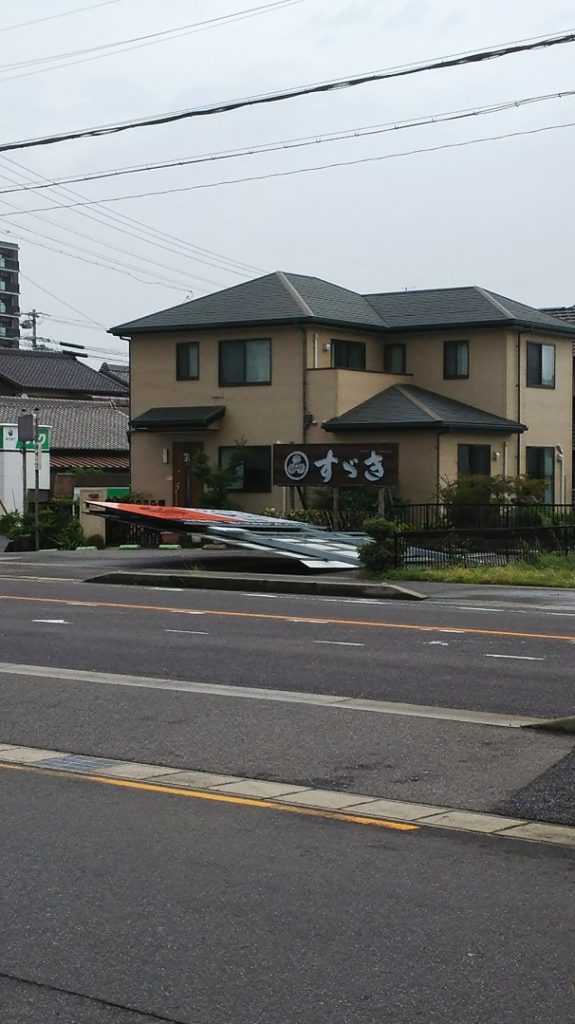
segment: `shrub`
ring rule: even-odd
[[[379,574],[396,566],[396,537],[405,531],[403,524],[388,520],[382,517],[374,517],[365,521],[364,526],[365,531],[372,540],[361,546],[359,550],[360,561],[371,573]]]

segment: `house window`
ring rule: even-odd
[[[458,444],[458,477],[477,475],[488,476],[491,472],[491,447],[488,445],[470,444]]]
[[[528,342],[527,349],[527,387],[555,388],[555,345]]]
[[[235,481],[229,486],[229,490],[256,493],[267,493],[271,491],[271,446],[241,446],[241,462],[238,468]],[[219,464],[221,468],[227,467],[238,454],[238,446],[219,447]]]
[[[6,281],[2,278],[0,278],[0,291],[5,291],[6,289]]]
[[[384,372],[395,374],[405,374],[406,370],[406,348],[405,344],[384,344]]]
[[[365,343],[361,342],[332,339],[331,344],[331,364],[332,368],[340,368],[360,370],[365,370],[366,362],[366,347]]]
[[[177,380],[194,380],[199,378],[199,342],[184,342],[176,344],[176,376]]]
[[[553,503],[555,490],[555,451],[553,447],[541,447],[527,446],[526,451],[526,475],[532,479],[544,481],[545,487],[543,495],[543,501],[547,503]]]
[[[0,337],[6,337],[7,335],[7,329],[5,325],[0,325]]]
[[[271,380],[271,339],[240,340],[220,341],[219,350],[219,386],[230,386],[256,384],[269,384]]]
[[[7,309],[5,301],[4,301],[0,299],[0,313],[4,314],[5,312],[6,314],[6,309]]]
[[[469,341],[448,341],[444,342],[444,379],[465,379],[469,377]]]

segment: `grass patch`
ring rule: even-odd
[[[456,583],[565,588],[575,588],[575,556],[543,555],[533,562],[517,562],[502,566],[482,566],[466,567],[454,565],[438,568],[420,567],[412,566],[388,571],[382,574],[380,578],[408,581],[422,581]]]

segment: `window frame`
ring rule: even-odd
[[[220,339],[218,346],[218,387],[250,387],[269,386],[272,382],[272,339],[269,337],[254,337],[256,338],[238,339]],[[267,380],[253,381],[244,380],[240,382],[226,382],[222,379],[223,359],[224,346],[229,345],[243,346],[243,357],[244,377],[247,364],[247,345],[254,342],[267,344],[268,358],[268,371],[269,375]]]
[[[464,443],[458,443],[457,448],[457,470],[458,478],[469,476],[487,476],[491,475],[492,448],[490,444]],[[462,449],[482,449],[487,451],[486,463],[487,467],[486,472],[477,470],[471,467],[472,459],[468,456],[472,453],[468,451],[467,460],[470,467],[468,472],[461,472],[461,464],[463,453]]]
[[[532,388],[538,388],[546,390],[556,390],[556,344],[544,342],[527,341],[526,364],[526,386]],[[553,379],[551,384],[543,383],[543,348],[550,349],[553,353]],[[530,354],[534,349],[538,349],[537,370],[538,382],[533,382],[530,378]]]
[[[241,486],[230,485],[228,489],[232,493],[270,494],[272,490],[272,445],[246,445],[242,447],[245,452],[254,451],[267,453],[267,477],[266,482],[268,486],[264,487],[250,485],[248,480],[248,487],[245,482],[246,470],[245,464],[241,469],[243,474]],[[220,469],[224,468],[224,452],[237,452],[237,445],[224,445],[218,447],[218,466]],[[256,472],[264,471],[256,468]]]
[[[402,375],[406,375],[406,344],[398,342],[390,342],[383,345],[384,353],[383,364],[384,366],[384,372],[392,374]],[[401,362],[402,366],[402,370],[394,370],[389,366],[389,362],[392,356],[392,351],[401,351],[402,355]]]
[[[365,371],[367,360],[367,347],[366,342],[341,338],[332,338],[330,344],[330,365],[332,369],[343,369],[359,371]],[[346,346],[348,351],[361,352],[363,365],[358,367],[346,365],[336,364],[335,358],[337,346]]]
[[[556,472],[556,450],[554,446],[548,445],[526,445],[525,456],[525,469],[526,475],[529,479],[543,481],[546,485],[546,491],[548,480],[551,494],[549,502],[544,495],[543,504],[555,504]],[[544,464],[546,452],[551,462],[551,475],[546,477],[545,473],[534,475],[529,472],[529,465],[530,453],[536,452]]]
[[[176,343],[176,381],[183,381],[198,380],[200,376],[200,347],[198,341],[186,341]],[[197,371],[195,375],[191,375],[182,373],[181,360],[181,354],[184,350],[194,347],[196,354]]]
[[[445,340],[443,344],[443,380],[462,380],[469,379],[470,357],[470,348],[468,339],[460,339],[456,340]],[[448,353],[454,350],[456,354],[455,359],[456,365],[458,361],[457,356],[457,349],[465,345],[466,359],[466,373],[458,373],[456,368],[456,373],[448,373]]]

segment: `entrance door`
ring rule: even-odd
[[[183,507],[197,507],[201,502],[203,491],[201,482],[195,478],[193,471],[193,460],[203,446],[201,442],[187,442],[174,442],[172,448],[173,488],[173,505]]]

